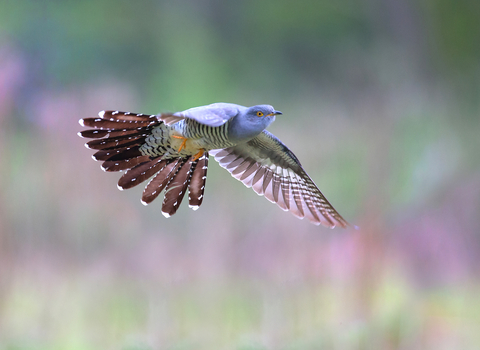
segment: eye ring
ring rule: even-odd
[[[259,117],[263,117],[264,115],[264,113],[260,111],[257,111],[256,115]]]

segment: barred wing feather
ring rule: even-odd
[[[181,158],[164,157],[163,153],[157,152],[157,156],[152,157],[141,153],[140,149],[147,137],[151,135],[154,128],[162,124],[173,124],[185,118],[171,114],[149,115],[118,111],[102,111],[97,118],[85,118],[80,120],[80,125],[93,128],[92,129],[81,131],[78,136],[94,139],[86,143],[87,147],[97,151],[92,157],[96,160],[103,161],[102,169],[109,172],[125,170],[118,183],[118,188],[122,190],[133,187],[151,178],[144,190],[142,197],[142,203],[146,205],[153,201],[165,189],[165,195],[162,207],[162,213],[167,217],[173,215],[178,209],[187,191],[189,192],[189,203],[191,208],[197,210],[202,203],[206,180],[209,153],[205,152],[199,159],[194,160],[193,155]]]
[[[245,143],[224,149],[210,151],[221,166],[230,172],[232,176],[241,181],[248,187],[252,187],[257,194],[263,195],[270,201],[280,206],[283,210],[292,212],[296,216],[300,218],[306,218],[316,225],[322,225],[332,228],[336,226],[347,227],[348,223],[333,207],[328,201],[302,167],[295,155],[276,137],[267,131],[263,131],[260,135]]]

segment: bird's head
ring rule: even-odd
[[[246,109],[237,115],[232,122],[229,128],[229,134],[231,139],[237,141],[246,141],[258,135],[265,129],[275,120],[275,116],[283,113],[275,110],[271,105],[256,105]]]
[[[276,115],[280,115],[283,113],[275,110],[271,105],[257,105],[251,107],[247,109],[246,114],[247,118],[253,122],[261,124],[266,124],[265,128],[274,121]]]

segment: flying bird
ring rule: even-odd
[[[175,214],[188,190],[189,207],[196,210],[203,202],[209,155],[213,155],[216,161],[234,177],[284,210],[289,211],[299,218],[306,218],[314,224],[332,228],[338,226],[345,228],[350,224],[334,209],[303,168],[296,156],[277,137],[265,130],[281,113],[268,104],[249,107],[228,103],[215,103],[209,105],[191,108],[181,112],[152,115],[117,111],[100,111],[98,118],[84,118],[79,121],[80,125],[92,128],[78,133],[80,137],[94,139],[84,144],[87,148],[96,150],[92,159],[103,162],[102,167],[104,171],[125,171],[117,184],[120,190],[131,188],[151,178],[144,190],[141,201],[146,205],[152,201],[165,189],[162,212],[167,217]]]

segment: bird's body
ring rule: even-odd
[[[170,126],[163,123],[153,129],[151,134],[146,138],[145,142],[141,147],[141,153],[154,157],[158,156],[175,157],[185,157],[197,154],[201,149],[208,151],[212,149],[225,148],[235,145],[226,138],[229,122],[219,126],[214,127],[202,124],[192,119],[183,119]],[[183,138],[187,139],[184,146],[179,151]]]
[[[329,203],[303,169],[295,155],[279,140],[265,130],[281,112],[275,111],[272,106],[264,105],[248,107],[227,103],[217,103],[171,114],[149,115],[115,111],[101,111],[98,118],[86,118],[79,121],[81,125],[95,128],[80,132],[79,136],[96,139],[87,143],[86,147],[98,150],[92,158],[103,161],[102,168],[106,171],[126,171],[119,181],[118,188],[123,189],[132,187],[155,175],[146,186],[142,198],[142,203],[149,204],[165,189],[165,196],[161,211],[166,217],[174,215],[188,190],[190,207],[197,210],[203,199],[209,153],[236,178],[282,208],[301,218],[306,217],[315,224],[322,224],[329,227],[341,226],[346,227],[347,223]]]

